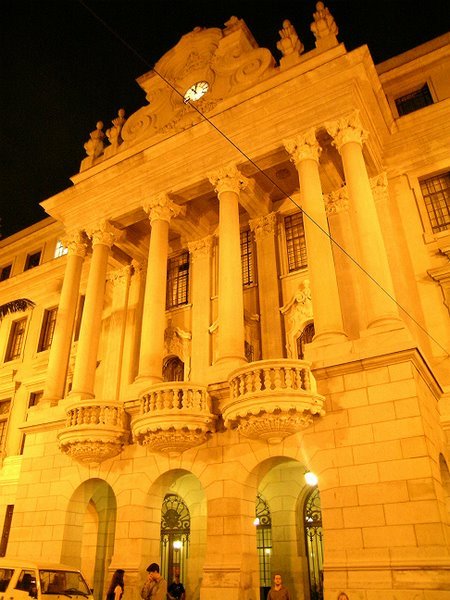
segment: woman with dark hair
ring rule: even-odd
[[[123,594],[124,588],[124,569],[117,569],[114,573],[106,596],[106,600],[121,600]]]

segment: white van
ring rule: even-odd
[[[38,600],[65,600],[69,598],[76,600],[94,600],[92,594],[81,572],[75,568],[65,565],[52,563],[31,561],[15,558],[0,558],[0,600],[28,600],[32,598]]]

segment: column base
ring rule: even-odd
[[[316,333],[312,341],[312,345],[315,347],[319,347],[344,342],[348,340],[348,336],[344,331],[337,329],[334,330],[330,329],[320,332],[321,333]]]

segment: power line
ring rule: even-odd
[[[189,100],[186,101],[182,92],[178,89],[160,73],[138,52],[125,40],[107,23],[98,15],[82,0],[77,0],[81,5],[113,35],[140,60],[149,68],[176,93],[180,96],[180,98],[198,113],[202,119],[208,123],[213,129],[231,145],[273,185],[301,211],[321,232],[327,236],[330,241],[382,291],[398,308],[448,356],[450,356],[450,352],[412,315],[398,301],[391,293],[387,290],[340,244],[331,236],[330,232],[326,230],[318,223],[284,190],[267,173],[263,171],[255,161],[219,128],[215,125],[213,121],[208,117],[193,103]]]

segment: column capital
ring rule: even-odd
[[[359,110],[355,110],[350,114],[333,121],[325,122],[325,128],[334,140],[333,145],[335,145],[340,152],[342,147],[349,142],[355,142],[361,145],[367,140],[368,134],[362,127],[359,114]]]
[[[217,194],[219,195],[224,192],[233,192],[237,194],[247,186],[247,178],[240,173],[235,164],[231,163],[227,165],[225,165],[214,171],[210,172],[207,176],[214,188]]]
[[[257,241],[259,241],[267,237],[275,235],[278,221],[278,212],[272,212],[268,214],[251,220],[250,219],[249,223],[251,231],[253,232]]]
[[[320,155],[322,150],[318,143],[315,133],[316,129],[314,127],[289,139],[283,140],[283,143],[287,151],[291,156],[291,161],[296,164],[304,160],[313,160],[318,163]]]
[[[345,186],[337,190],[335,190],[328,194],[324,197],[327,216],[334,214],[337,214],[346,210],[348,210],[349,204],[348,190],[346,186]]]
[[[111,272],[107,276],[107,280],[111,282],[114,287],[126,287],[127,284],[131,276],[132,270],[132,265],[127,265],[122,268]]]
[[[99,224],[86,231],[87,235],[92,239],[92,245],[103,245],[108,246],[110,249],[114,243],[121,235],[121,231],[115,227],[107,220],[102,220]]]
[[[388,200],[389,196],[388,189],[388,183],[387,176],[386,172],[383,172],[370,179],[370,183],[373,195],[375,202],[383,200]]]
[[[161,220],[170,223],[171,219],[176,217],[183,211],[183,207],[176,204],[170,199],[167,193],[161,193],[143,205],[144,210],[148,215],[151,223],[157,220]]]
[[[213,236],[209,235],[201,239],[194,241],[188,243],[188,250],[191,255],[193,260],[203,257],[210,256],[212,248],[213,242]]]
[[[72,255],[77,256],[84,258],[86,254],[87,244],[85,233],[81,230],[72,230],[74,231],[66,232],[65,236],[61,240],[62,244],[68,249],[68,255]]]

